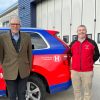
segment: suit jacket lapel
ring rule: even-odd
[[[20,39],[21,37],[20,44],[20,48],[19,53],[22,49],[24,44],[25,36],[24,38],[24,33],[20,32]]]
[[[14,45],[13,45],[10,33],[9,31],[7,34],[7,36],[6,40],[14,52],[16,52]]]
[[[10,43],[8,43],[12,49],[13,51],[17,53],[13,44],[12,41],[11,36],[9,31],[7,34],[7,39],[6,40]],[[19,53],[22,49],[24,44],[25,36],[24,38],[24,33],[20,32],[20,48]]]

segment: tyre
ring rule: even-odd
[[[35,76],[31,76],[28,81],[27,84],[26,98],[26,100],[45,100],[45,96],[46,92],[45,86],[43,82],[40,78]]]

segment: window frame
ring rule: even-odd
[[[88,39],[90,35],[90,39],[92,39],[92,34],[87,34]]]
[[[66,43],[69,43],[69,35],[64,35],[63,37],[63,41]],[[64,38],[68,40],[66,41],[64,41]]]
[[[26,33],[30,34],[31,38],[32,38],[31,34],[34,33],[38,34],[41,38],[42,40],[43,38],[43,40],[47,46],[46,48],[43,48],[39,49],[41,48],[37,49],[34,48],[34,50],[43,50],[51,48],[50,47],[49,43],[48,42],[43,35],[42,36],[39,32],[27,31],[28,32],[24,31],[20,31],[22,32],[26,32]],[[33,44],[32,43],[32,45],[33,45]]]
[[[97,38],[97,43],[99,43],[100,45],[100,33],[98,33]]]
[[[72,41],[74,41],[78,39],[78,36],[79,35],[73,35],[72,37]],[[76,37],[77,39],[75,39]]]

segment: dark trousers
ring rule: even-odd
[[[25,97],[26,90],[26,86],[28,78],[28,77],[23,79],[22,80],[18,74],[18,76],[16,80],[6,80],[7,87],[8,91],[8,94],[10,98],[10,100],[16,100],[16,95],[18,98],[18,100],[26,100]]]

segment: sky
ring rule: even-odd
[[[0,13],[1,13],[6,9],[18,1],[19,0],[0,0]]]

